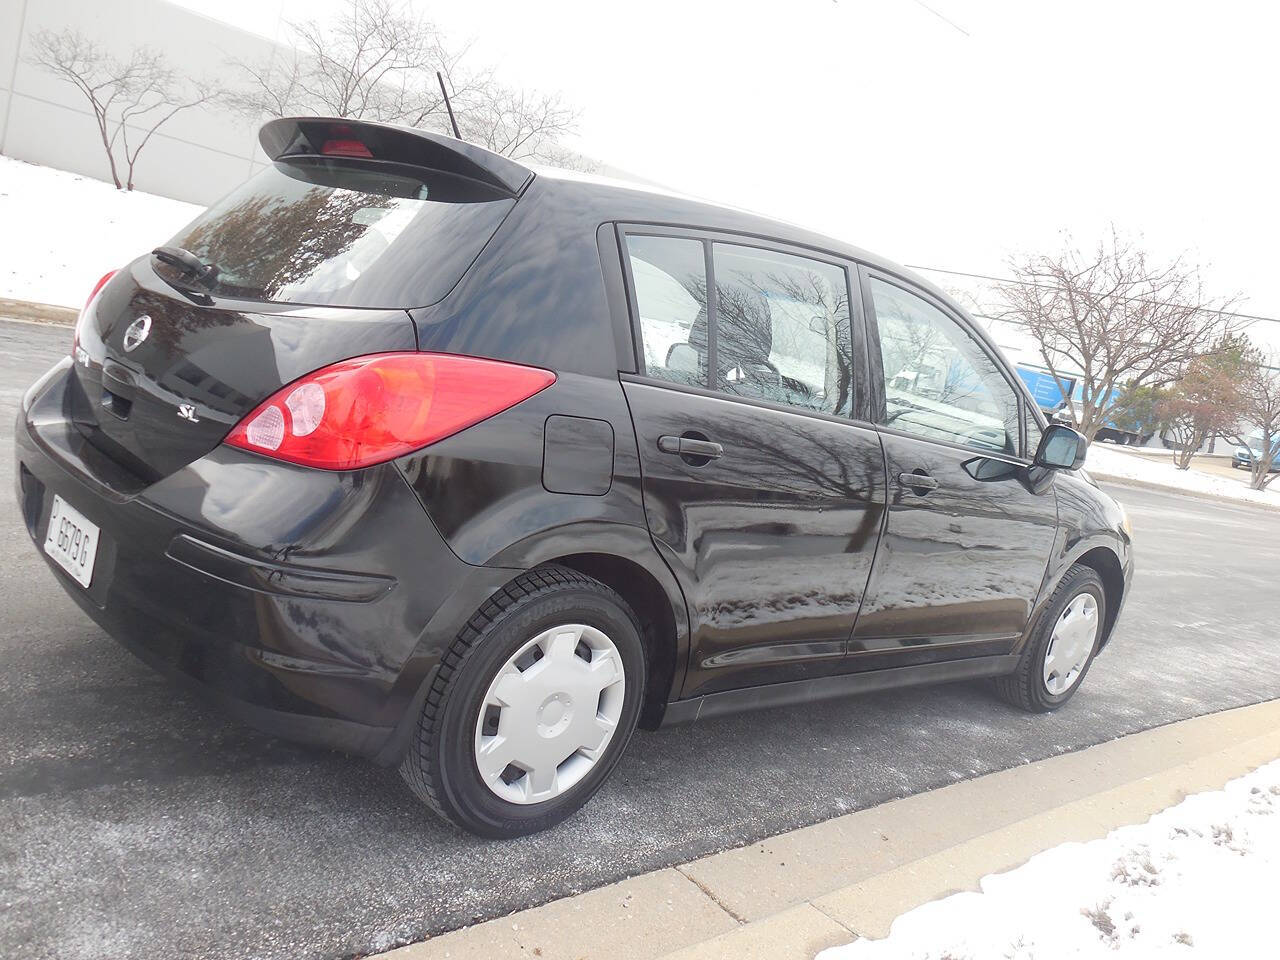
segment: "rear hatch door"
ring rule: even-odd
[[[416,329],[408,310],[437,303],[456,285],[517,201],[520,168],[494,155],[492,165],[509,180],[485,171],[470,154],[453,153],[448,142],[391,128],[323,121],[275,121],[263,128],[263,144],[274,159],[269,167],[210,208],[163,247],[119,272],[90,303],[78,325],[72,419],[90,442],[148,484],[170,474],[212,450],[244,415],[282,386],[329,363],[370,353],[417,349]]]
[[[128,470],[144,485],[168,475],[210,452],[242,417],[281,386],[331,362],[366,353],[417,349],[413,323],[405,310],[304,307],[264,304],[195,303],[166,285],[143,259],[115,276],[96,299],[79,332],[70,414],[82,434],[96,447]]]

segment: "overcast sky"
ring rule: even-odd
[[[653,0],[626,6],[591,0],[453,0],[415,5],[457,40],[473,39],[474,62],[495,64],[508,82],[559,91],[582,110],[579,148],[602,161],[682,190],[796,221],[906,263],[1001,275],[1009,253],[1055,248],[1064,229],[1084,244],[1094,241],[1112,222],[1162,256],[1188,252],[1221,294],[1241,294],[1248,312],[1280,317],[1280,194],[1276,187],[1280,158],[1280,16],[1271,2],[1028,2],[1024,0],[794,0],[768,3]],[[218,17],[278,37],[281,17],[324,16],[343,0],[219,0]],[[200,0],[179,1],[209,13]]]

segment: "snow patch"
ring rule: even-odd
[[[1273,913],[1280,868],[1280,764],[1280,759],[1226,785],[1223,790],[1198,794],[1152,817],[1147,823],[1122,828],[1088,844],[1068,843],[1041,853],[1016,870],[983,878],[980,893],[964,892],[919,907],[895,919],[887,939],[859,941],[822,952],[817,960],[922,960],[1000,958],[1011,960],[1064,960],[1068,958],[1179,958],[1192,956],[1252,958],[1277,955]]]
[[[201,206],[135,191],[127,193],[96,179],[0,156],[0,297],[77,308],[82,306],[93,286],[103,274],[164,243],[205,209]]]
[[[1164,487],[1177,491],[1186,491],[1246,502],[1280,505],[1280,496],[1273,490],[1256,491],[1247,486],[1247,471],[1240,471],[1240,479],[1214,475],[1197,470],[1193,464],[1190,469],[1183,471],[1176,469],[1172,462],[1154,461],[1116,447],[1109,447],[1095,441],[1090,444],[1085,468],[1102,479],[1111,478],[1134,480]]]

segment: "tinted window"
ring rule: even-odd
[[[706,386],[706,280],[704,247],[701,241],[679,238],[642,236],[628,236],[626,240],[639,317],[645,369],[649,376],[689,385]]]
[[[448,294],[516,201],[492,189],[460,177],[412,167],[310,158],[277,162],[220,201],[170,241],[219,269],[214,295],[246,299],[320,305],[409,308],[433,304]]]
[[[824,412],[849,415],[852,404],[852,386],[849,297],[845,271],[840,267],[809,259],[755,248],[713,243],[713,270],[716,294],[716,390]]]
[[[988,355],[960,324],[923,299],[874,277],[871,282],[885,379],[886,413],[884,424],[908,433],[1014,455],[1018,452],[1019,411],[1015,392]]]

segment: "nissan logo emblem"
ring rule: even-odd
[[[128,326],[123,337],[123,347],[126,352],[131,352],[144,342],[149,335],[153,319],[148,315],[141,315]]]

